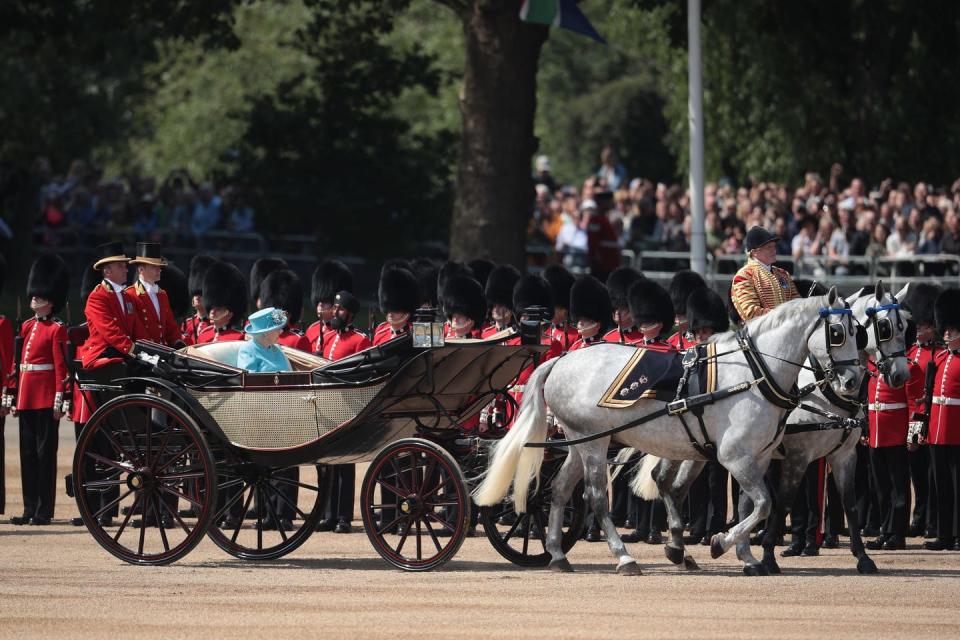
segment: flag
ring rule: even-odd
[[[578,7],[575,0],[523,0],[519,15],[521,20],[525,22],[547,25],[558,26],[591,38],[603,44],[607,43],[594,28]]]

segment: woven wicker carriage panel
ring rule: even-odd
[[[292,448],[314,440],[353,419],[377,394],[383,385],[368,387],[340,389],[313,389],[250,391],[190,391],[200,404],[208,411],[232,443],[241,447],[268,449]]]

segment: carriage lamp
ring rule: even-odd
[[[424,307],[416,310],[412,326],[412,334],[413,346],[416,348],[423,348],[440,347],[444,346],[443,324],[437,321],[437,316],[435,310],[431,308]]]
[[[541,344],[543,329],[543,323],[550,320],[550,311],[546,307],[540,306],[531,306],[524,309],[519,324],[519,331],[522,345],[537,345]]]

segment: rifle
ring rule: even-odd
[[[925,377],[924,413],[916,412],[911,416],[911,421],[920,424],[918,434],[923,440],[927,439],[929,431],[929,422],[932,409],[934,386],[937,370],[937,365],[932,359],[927,365]],[[911,433],[911,438],[915,435]]]
[[[12,373],[15,385],[11,394],[11,408],[16,407],[17,403],[17,398],[20,386],[19,381],[20,366],[22,358],[23,345],[22,328],[22,315],[21,300],[18,295],[17,302],[17,311],[15,324],[14,345],[14,367]]]

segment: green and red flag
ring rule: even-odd
[[[601,37],[578,7],[575,0],[523,0],[520,12],[520,19],[525,22],[553,26],[558,26],[591,38],[605,45],[605,40]]]

